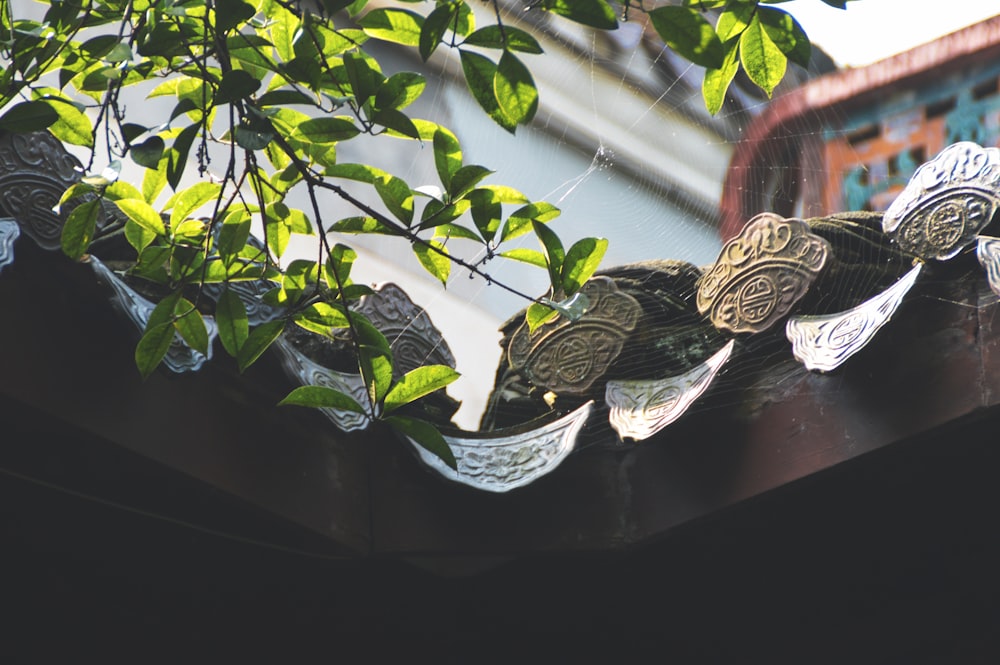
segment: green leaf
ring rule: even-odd
[[[389,135],[396,135],[408,138],[416,139],[420,139],[420,135],[419,131],[410,118],[401,112],[393,108],[386,108],[375,111],[371,118],[372,122],[382,126],[389,130]]]
[[[445,285],[450,274],[451,262],[448,256],[448,251],[445,245],[433,239],[423,243],[415,243],[413,246],[414,253],[423,267],[433,276]],[[432,247],[436,248],[440,251],[435,251]]]
[[[447,443],[439,431],[431,424],[422,420],[397,415],[386,418],[385,422],[394,429],[404,434],[416,443],[438,457],[449,467],[457,470],[457,461]]]
[[[285,325],[285,320],[277,320],[261,324],[252,330],[245,341],[240,347],[236,356],[239,369],[241,373],[254,363],[272,343],[276,340],[283,330]]]
[[[167,181],[172,189],[176,190],[179,184],[187,163],[188,154],[200,128],[200,124],[192,124],[184,129],[179,133],[172,146],[166,153],[167,163],[166,173]]]
[[[811,57],[811,44],[806,34],[800,25],[791,14],[783,10],[759,6],[758,13],[762,25],[766,33],[780,50],[791,60],[802,67],[807,68]]]
[[[562,273],[562,287],[564,292],[567,296],[575,294],[597,269],[607,249],[608,241],[603,238],[591,238],[587,237],[580,240],[573,244],[566,254],[563,262]]]
[[[546,202],[538,202],[523,206],[509,216],[501,234],[501,242],[515,238],[531,230],[531,222],[547,222],[559,216],[560,210],[556,207]]]
[[[402,179],[389,175],[385,175],[373,183],[377,192],[391,213],[408,227],[412,225],[414,210],[413,194],[409,186]]]
[[[533,332],[540,326],[558,317],[558,312],[548,306],[537,303],[532,303],[528,308],[526,312],[526,322],[529,327],[529,332]]]
[[[294,319],[295,323],[304,329],[314,333],[328,337],[332,337],[332,331],[336,329],[343,329],[348,327],[348,319],[341,307],[322,302],[312,304],[297,314]]]
[[[144,201],[137,199],[126,199],[113,202],[117,207],[132,221],[141,227],[158,236],[166,236],[166,230],[159,213]]]
[[[433,142],[435,166],[442,183],[446,190],[450,188],[451,178],[462,166],[462,153],[459,141],[451,131],[443,127],[439,127],[434,134]]]
[[[482,166],[476,165],[468,165],[461,168],[452,175],[451,183],[447,191],[453,199],[458,199],[463,197],[467,194],[483,179],[494,172]]]
[[[426,79],[423,75],[412,72],[399,72],[391,76],[379,87],[375,97],[375,106],[379,109],[402,109],[413,103],[422,93],[426,86]]]
[[[774,89],[784,76],[787,64],[787,58],[775,44],[762,26],[759,17],[755,16],[740,38],[740,56],[743,67],[751,81],[763,89],[769,98]]]
[[[73,104],[67,100],[56,97],[46,97],[45,100],[58,116],[58,120],[48,128],[51,133],[61,141],[74,145],[93,147],[93,129],[89,118]]]
[[[400,407],[413,402],[448,385],[461,376],[455,369],[445,365],[428,365],[419,367],[405,374],[389,391],[386,395],[383,404],[383,415],[387,415]]]
[[[330,228],[331,232],[366,234],[399,235],[398,231],[384,224],[380,221],[372,217],[361,216],[342,219],[335,222]]]
[[[418,51],[422,60],[426,61],[436,49],[441,42],[452,20],[454,8],[446,3],[437,7],[427,16],[422,25],[418,46]]]
[[[437,237],[448,238],[458,238],[471,240],[479,243],[483,242],[480,236],[470,229],[462,226],[450,223],[445,223],[435,227],[435,233]]]
[[[455,203],[450,204],[446,204],[436,199],[432,199],[425,207],[421,215],[421,221],[418,227],[419,231],[429,228],[436,228],[451,222],[460,217],[468,211],[471,205],[470,201],[464,200],[460,200]]]
[[[730,4],[720,15],[716,25],[716,31],[719,39],[724,43],[734,37],[738,37],[747,27],[752,19],[753,15],[759,10],[755,5],[747,3]]]
[[[366,386],[371,404],[379,404],[391,385],[393,370],[392,354],[388,342],[382,333],[364,318],[355,315],[352,317],[354,328],[358,335],[360,342],[358,346],[359,367]]]
[[[269,28],[271,39],[276,51],[281,59],[287,63],[295,57],[294,50],[294,40],[297,32],[301,26],[301,22],[295,14],[281,6],[273,4],[269,13],[270,23]]]
[[[251,5],[241,0],[216,0],[216,12],[215,14],[216,26],[219,32],[225,32],[252,18],[256,13],[256,9]]]
[[[649,12],[649,17],[656,31],[668,46],[683,57],[698,65],[708,68],[719,68],[723,58],[722,44],[715,30],[701,14],[692,8],[671,6],[663,6]]]
[[[514,133],[517,123],[504,113],[494,89],[494,80],[497,74],[497,65],[491,60],[479,54],[464,50],[460,50],[460,56],[467,85],[475,100],[491,119],[509,132]]]
[[[545,251],[547,262],[547,266],[553,290],[561,289],[562,283],[561,275],[565,255],[565,251],[558,235],[547,226],[539,222],[533,221],[532,226],[535,233],[538,237]]]
[[[306,140],[314,143],[327,144],[350,139],[358,135],[360,131],[349,117],[323,117],[311,119],[300,124],[293,132],[291,138],[298,140]]]
[[[238,101],[248,98],[256,92],[261,87],[261,81],[256,78],[246,71],[234,69],[224,75],[215,94],[214,102],[217,106]]]
[[[329,166],[325,170],[325,175],[338,178],[344,178],[373,185],[378,180],[388,175],[385,171],[372,166],[361,164],[341,163]]]
[[[129,154],[135,163],[148,169],[157,169],[166,145],[164,141],[160,136],[152,136],[141,143],[132,145],[129,150]]]
[[[411,11],[395,9],[380,9],[371,10],[362,18],[359,23],[366,34],[381,40],[408,46],[419,46],[422,26],[424,21],[422,16]]]
[[[465,197],[471,203],[471,212],[474,223],[484,241],[491,242],[500,226],[502,214],[502,206],[500,200],[494,192],[485,188],[476,188]]]
[[[17,134],[43,130],[51,126],[59,120],[59,115],[49,104],[43,101],[37,100],[18,103],[8,109],[0,118],[0,130]]]
[[[251,216],[246,210],[237,209],[226,216],[219,230],[217,240],[217,249],[222,258],[237,256],[246,244],[249,238],[251,223]]]
[[[324,266],[324,274],[329,288],[336,289],[340,286],[350,284],[350,273],[357,256],[356,251],[345,245],[338,243],[331,248]]]
[[[580,24],[604,30],[613,30],[618,28],[616,13],[609,3],[604,0],[544,0],[542,7],[546,10]]]
[[[371,58],[356,52],[348,52],[343,57],[343,62],[353,93],[359,104],[362,104],[377,93],[379,87],[385,79],[378,67],[378,63]]]
[[[162,191],[166,183],[166,159],[161,160],[162,168],[154,168],[146,169],[143,176],[142,187],[142,194],[145,201],[149,203],[153,203]]]
[[[199,182],[175,194],[165,207],[172,207],[170,222],[172,228],[189,217],[191,213],[207,202],[217,199],[221,190],[221,184],[210,182]]]
[[[506,24],[502,28],[497,25],[490,25],[477,30],[466,38],[463,44],[487,48],[506,49],[533,54],[543,54],[543,49],[533,36],[521,29]]]
[[[202,315],[191,302],[182,297],[178,301],[175,307],[175,314],[174,327],[188,346],[202,354],[207,356],[209,339],[207,328]]]
[[[170,347],[175,335],[175,329],[171,322],[167,321],[147,328],[136,347],[134,356],[137,367],[143,380],[147,379],[160,363]]]
[[[86,252],[94,233],[100,208],[100,199],[94,199],[80,204],[69,213],[61,234],[61,246],[64,253],[72,259],[78,259]]]
[[[726,51],[721,67],[717,69],[708,69],[705,73],[702,84],[702,91],[707,110],[713,115],[717,114],[725,101],[725,96],[739,68],[739,38],[732,38],[725,46]]]
[[[357,413],[366,413],[353,397],[329,387],[314,385],[308,385],[296,388],[277,404],[280,406],[293,405],[316,408],[330,408]]]
[[[539,251],[526,248],[515,248],[499,253],[502,257],[536,266],[545,269],[548,265],[547,260],[544,254]]]
[[[224,348],[231,356],[236,357],[248,337],[249,327],[245,305],[238,295],[227,287],[221,293],[217,302],[215,315],[220,339]]]
[[[538,105],[538,92],[530,72],[516,56],[510,51],[505,51],[499,61],[494,81],[494,91],[499,105],[504,115],[516,124],[523,124],[529,122],[535,115]]]

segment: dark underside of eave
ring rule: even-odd
[[[336,436],[316,412],[294,414],[271,407],[285,386],[260,385],[279,375],[266,363],[245,378],[212,368],[202,376],[135,378],[126,323],[114,317],[86,278],[88,269],[22,245],[0,282],[7,318],[0,397],[0,533],[3,539],[2,601],[10,647],[45,654],[145,649],[176,663],[245,657],[270,662],[297,662],[323,654],[379,663],[389,656],[434,656],[446,662],[600,660],[633,663],[640,654],[658,662],[961,663],[1000,661],[1000,537],[996,525],[1000,499],[995,325],[997,308],[973,273],[933,274],[922,294],[904,308],[875,344],[833,378],[804,373],[791,361],[767,370],[783,377],[783,394],[753,383],[686,416],[662,439],[626,452],[596,448],[572,456],[552,475],[508,497],[486,496],[445,484],[421,469],[396,440]],[[168,403],[181,405],[198,426],[187,435],[174,417],[144,431],[142,418]],[[227,441],[215,421],[224,415],[239,431]],[[740,416],[719,409],[734,394],[742,395]],[[25,323],[25,312],[40,318],[37,330]]]
[[[49,421],[31,429],[47,437],[30,451],[4,448],[0,492],[4,552],[2,573],[5,649],[42,659],[86,653],[113,655],[143,654],[143,662],[201,662],[238,657],[265,662],[309,662],[323,655],[370,663],[404,655],[419,662],[436,654],[443,662],[559,662],[565,659],[670,662],[909,663],[995,663],[1000,655],[1000,534],[998,530],[1000,448],[995,441],[1000,414],[990,412],[838,466],[674,530],[668,537],[620,553],[524,556],[479,574],[448,577],[428,574],[404,561],[382,557],[340,558],[318,539],[172,471],[94,440],[61,438],[67,428]],[[3,413],[15,422],[30,423],[32,413]],[[441,556],[434,565],[448,569]]]

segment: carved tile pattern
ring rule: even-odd
[[[992,291],[1000,297],[1000,238],[985,236],[979,236],[977,247],[977,257],[981,265],[986,271],[988,282]]]
[[[718,328],[735,332],[759,332],[768,328],[785,315],[806,292],[827,261],[832,249],[826,240],[810,231],[808,225],[797,219],[786,219],[771,213],[762,213],[748,222],[739,236],[727,242],[715,264],[708,270],[699,285],[697,304],[700,314],[708,313],[713,324]]]
[[[344,373],[323,367],[310,359],[299,351],[287,339],[279,338],[273,346],[280,352],[284,369],[303,385],[314,385],[328,387],[350,395],[361,404],[368,403],[367,392],[361,375]],[[355,412],[330,408],[318,409],[339,428],[346,432],[366,429],[370,423],[368,416]]]
[[[830,371],[838,367],[868,344],[882,326],[887,323],[915,282],[923,264],[918,264],[888,289],[855,307],[840,313],[825,315],[793,316],[786,322],[786,336],[792,344],[794,356],[810,370]]]
[[[521,368],[529,380],[536,385],[561,394],[583,394],[604,374],[610,365],[620,354],[627,336],[637,326],[642,307],[633,297],[619,291],[611,279],[606,277],[594,277],[581,290],[588,299],[591,306],[580,320],[571,322],[561,319],[543,326],[531,334],[525,324],[514,333],[508,348],[508,359],[512,367]]]
[[[0,272],[2,272],[3,268],[13,262],[14,258],[14,243],[20,234],[20,229],[17,223],[11,219],[0,219]]]
[[[59,249],[61,232],[63,222],[53,209],[66,189],[79,180],[83,169],[80,163],[66,151],[59,141],[46,132],[36,132],[28,134],[12,134],[0,133],[0,210],[18,221],[23,231],[41,247],[51,250]]]
[[[971,244],[980,230],[990,222],[1000,200],[1000,151],[996,148],[983,148],[972,142],[960,142],[948,146],[932,160],[922,165],[914,174],[905,188],[889,207],[883,219],[883,228],[906,251],[925,259],[945,260],[953,257]]]
[[[374,294],[364,297],[357,309],[373,323],[386,337],[390,344],[399,372],[404,373],[426,364],[439,364],[455,367],[456,361],[442,334],[434,325],[427,313],[413,302],[402,288],[393,283],[385,283],[378,288]]]
[[[577,437],[591,412],[594,402],[587,402],[583,406],[552,423],[522,434],[481,438],[468,438],[445,435],[445,439],[455,456],[457,463],[457,471],[450,468],[439,459],[411,439],[410,442],[424,463],[445,478],[480,490],[501,493],[526,485],[553,471],[575,447]]]
[[[91,256],[89,260],[98,280],[104,282],[112,291],[111,301],[126,317],[130,319],[139,331],[143,331],[155,305],[132,289],[120,278],[95,257]],[[179,335],[175,334],[174,339],[163,361],[164,365],[170,370],[177,373],[199,370],[207,360],[211,359],[214,340],[218,332],[218,328],[213,317],[204,316],[209,339],[207,356],[187,346]]]
[[[709,387],[721,368],[729,360],[735,342],[731,340],[704,363],[681,375],[660,380],[609,381],[606,387],[605,400],[609,407],[609,422],[622,439],[629,438],[639,441],[647,439],[677,420]]]

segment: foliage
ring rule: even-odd
[[[363,0],[319,0],[315,5],[284,0],[63,0],[49,4],[41,21],[16,16],[9,2],[0,16],[0,53],[7,62],[0,77],[0,131],[21,132],[49,129],[59,140],[91,150],[88,170],[101,158],[110,166],[100,175],[88,175],[62,197],[69,210],[61,242],[67,256],[81,258],[109,236],[124,236],[132,250],[131,277],[155,284],[163,294],[136,349],[136,362],[144,377],[157,367],[176,333],[195,350],[207,349],[204,285],[223,284],[214,308],[223,347],[243,370],[257,359],[290,323],[330,338],[346,334],[352,341],[370,399],[363,405],[329,389],[299,388],[284,403],[358,410],[395,424],[449,460],[439,436],[396,411],[455,379],[450,368],[425,367],[397,379],[387,339],[354,309],[366,290],[350,280],[355,251],[336,241],[347,234],[378,234],[408,241],[421,265],[443,283],[456,265],[489,279],[480,264],[470,265],[449,252],[449,240],[476,243],[489,258],[504,257],[544,268],[551,280],[549,298],[535,300],[528,318],[535,326],[563,307],[595,270],[607,244],[602,238],[584,238],[566,250],[550,224],[559,209],[506,186],[485,182],[493,172],[481,165],[464,163],[461,143],[447,127],[407,112],[428,84],[423,75],[411,72],[384,73],[371,46],[385,42],[413,49],[426,61],[440,48],[455,49],[472,96],[494,121],[511,132],[534,117],[539,97],[527,61],[543,50],[531,33],[503,22],[498,1],[490,3],[493,21],[481,27],[469,0],[374,2]],[[771,6],[781,0],[695,0],[648,10],[630,0],[618,13],[606,0],[539,0],[530,7],[597,29],[613,29],[632,12],[647,11],[652,25],[673,50],[707,69],[704,90],[707,106],[716,113],[739,66],[769,94],[783,74],[787,57],[803,64],[809,55],[809,41],[791,15]],[[430,193],[370,165],[339,162],[337,147],[364,135],[382,142],[417,141],[431,146],[441,187]],[[244,280],[266,280],[273,286],[265,301],[284,308],[285,317],[256,327],[249,325],[245,303],[227,286]],[[173,100],[170,113],[156,118],[119,102],[123,90],[134,86],[151,98]],[[292,234],[315,234],[319,248],[315,259],[282,261]],[[356,215],[336,220],[324,219],[322,197],[334,196],[354,207]],[[117,180],[122,158],[146,169],[139,187]],[[502,244],[525,233],[537,234],[543,251],[503,249]],[[222,171],[209,173],[210,152],[225,154]],[[373,191],[383,205],[377,209],[363,202],[360,189]],[[707,10],[719,10],[715,27],[705,18]],[[293,193],[309,203],[304,209],[293,206]],[[254,242],[250,228],[260,229],[264,243]]]

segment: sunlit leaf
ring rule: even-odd
[[[206,203],[217,199],[221,190],[221,184],[203,181],[195,184],[177,193],[165,207],[172,207],[170,219],[171,226],[175,226],[188,217],[193,212]]]
[[[94,199],[80,204],[69,213],[61,234],[61,246],[64,253],[71,258],[78,259],[86,252],[96,228],[96,223],[100,210],[100,199]]]
[[[543,0],[541,5],[544,9],[578,23],[603,30],[612,30],[617,28],[617,17],[615,11],[607,1],[603,0]]]
[[[572,245],[565,255],[561,274],[563,291],[568,296],[576,293],[597,269],[607,250],[608,242],[605,238],[583,238]]]
[[[175,314],[174,327],[188,346],[204,355],[208,355],[208,345],[209,341],[207,328],[203,316],[194,306],[191,302],[184,298],[180,298],[175,308]]]
[[[393,215],[407,226],[413,224],[414,204],[412,191],[404,181],[394,176],[387,175],[373,182],[375,187],[382,200]]]
[[[512,134],[518,123],[505,114],[501,106],[494,89],[494,82],[497,72],[497,65],[487,57],[465,50],[460,50],[460,56],[467,85],[474,98],[491,119]]]
[[[765,31],[779,49],[791,60],[802,67],[808,67],[811,55],[811,43],[801,26],[791,14],[782,10],[766,7],[759,7],[758,14],[762,25]]]
[[[521,61],[511,51],[505,51],[499,61],[494,81],[494,91],[498,103],[504,115],[516,124],[523,124],[529,122],[535,115],[538,105],[538,92],[531,74]]]
[[[73,104],[61,98],[53,97],[46,97],[47,104],[58,114],[58,120],[48,127],[49,131],[58,139],[69,144],[89,147],[93,146],[93,128],[91,122],[87,116]]]
[[[371,11],[364,16],[359,23],[366,34],[381,40],[401,44],[407,46],[419,46],[422,26],[424,20],[422,16],[407,10],[380,8]]]
[[[144,381],[154,371],[168,351],[175,337],[175,327],[168,321],[146,329],[144,333],[136,347],[134,357],[137,368]]]
[[[416,443],[438,457],[448,466],[453,469],[457,469],[457,461],[447,443],[439,431],[430,423],[414,418],[396,415],[386,418],[385,422],[394,429],[406,435]]]
[[[299,387],[295,389],[279,402],[279,406],[293,405],[317,408],[330,408],[357,413],[365,413],[364,409],[353,397],[329,387],[323,386],[308,385]]]
[[[335,143],[342,140],[347,140],[357,136],[360,132],[351,119],[346,117],[324,117],[311,119],[302,123],[294,130],[292,137],[317,143]]]
[[[383,415],[387,415],[398,408],[415,401],[427,395],[448,385],[461,376],[455,369],[445,365],[428,365],[419,367],[406,373],[389,391],[384,398],[383,407]]]
[[[563,264],[565,257],[565,250],[557,234],[543,223],[533,221],[532,226],[535,233],[538,237],[545,251],[551,283],[554,289],[561,288],[562,281],[561,277]]]
[[[488,48],[505,49],[533,54],[543,54],[543,49],[535,38],[525,31],[510,25],[504,25],[501,29],[500,25],[490,25],[477,30],[464,40],[463,45],[470,45]]]
[[[455,172],[452,176],[450,185],[448,189],[450,196],[454,199],[461,198],[471,191],[478,183],[493,172],[485,167],[477,165],[468,165],[462,167]]]
[[[440,43],[452,20],[454,8],[446,3],[435,8],[426,18],[423,23],[418,43],[418,51],[421,57],[425,61],[430,57]]]
[[[529,328],[529,332],[533,332],[540,326],[558,317],[558,312],[550,307],[539,303],[533,303],[527,308],[525,318]]]
[[[692,8],[672,6],[665,6],[649,11],[649,17],[655,30],[669,47],[685,58],[698,65],[708,68],[716,68],[721,65],[723,54],[722,44],[715,30],[699,12]]]
[[[726,51],[721,68],[706,70],[702,84],[703,97],[708,111],[713,115],[717,114],[724,103],[726,94],[739,68],[739,39],[734,37],[725,46]]]
[[[451,262],[448,256],[448,251],[446,246],[439,242],[432,239],[425,243],[415,243],[413,246],[414,253],[423,267],[433,276],[443,284],[446,284],[450,274]]]
[[[511,214],[504,226],[501,235],[501,242],[515,238],[531,230],[531,222],[547,222],[559,216],[560,210],[551,204],[544,202],[539,202],[523,206]]]
[[[462,153],[459,141],[451,131],[440,126],[434,134],[433,143],[435,166],[442,183],[447,190],[450,186],[452,175],[462,167]]]
[[[224,348],[231,356],[236,357],[240,349],[249,336],[249,325],[245,305],[238,295],[227,287],[221,293],[216,304],[215,316],[220,340]]]
[[[787,67],[787,58],[775,44],[764,29],[758,17],[755,16],[740,38],[740,56],[742,65],[750,79],[770,96],[774,89],[783,78]]]
[[[270,345],[276,340],[283,330],[285,325],[284,319],[264,323],[253,329],[239,349],[236,357],[240,373],[244,371],[257,360]]]
[[[514,248],[500,253],[500,256],[542,268],[547,268],[547,260],[545,255],[541,251],[525,248]]]
[[[166,235],[166,230],[159,213],[146,202],[138,199],[127,199],[115,201],[115,205],[131,220],[155,235],[162,236]]]

